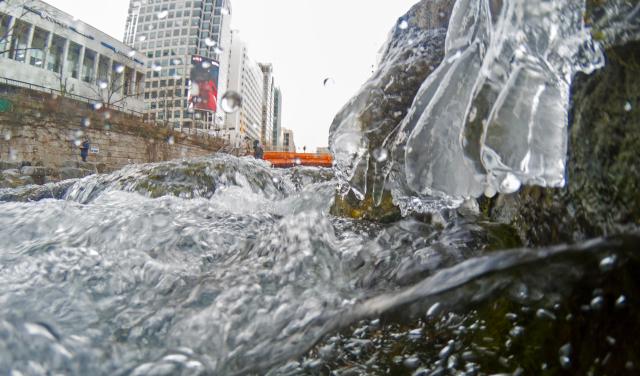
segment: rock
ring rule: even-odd
[[[77,168],[72,168],[66,167],[61,169],[60,170],[60,177],[62,180],[82,178],[86,176],[92,175],[94,172],[89,170]]]
[[[22,176],[18,178],[19,183],[20,182],[19,186],[26,185],[32,185],[36,183],[33,177],[31,176]]]
[[[0,159],[0,171],[5,170],[19,169],[21,167],[21,163],[15,162],[5,161],[1,161]]]
[[[18,187],[12,190],[0,191],[0,201],[23,202],[38,201],[44,199],[62,199],[68,190],[77,180],[72,179],[56,183],[48,183],[44,185],[35,185]]]
[[[608,234],[623,232],[631,228],[640,226],[640,197],[638,190],[640,183],[640,90],[640,42],[632,42],[622,46],[612,47],[607,52],[607,65],[591,75],[577,75],[572,92],[573,102],[571,113],[570,146],[566,187],[561,189],[526,188],[514,195],[500,196],[490,200],[483,200],[484,211],[494,220],[509,224],[515,227],[523,240],[532,245],[543,245],[567,242]]]
[[[30,166],[32,165],[31,162],[27,161],[22,161],[20,164],[21,167]]]
[[[13,177],[19,177],[20,175],[20,170],[18,169],[8,169],[3,171],[2,170],[2,174],[6,176]]]
[[[38,167],[26,166],[21,168],[21,174],[27,176],[45,176],[46,174],[46,169],[43,167]]]
[[[79,162],[77,161],[69,160],[62,162],[62,167],[65,168],[78,168],[79,166]]]

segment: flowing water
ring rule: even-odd
[[[424,316],[434,304],[450,311],[504,290],[523,304],[559,304],[563,292],[586,273],[596,275],[613,270],[629,257],[620,244],[597,241],[582,246],[535,250],[487,251],[504,245],[499,225],[478,221],[472,210],[466,216],[444,215],[429,221],[409,217],[390,226],[333,217],[328,212],[337,186],[329,170],[310,168],[277,170],[252,159],[218,155],[208,158],[129,167],[109,175],[92,176],[72,183],[0,191],[0,260],[0,374],[148,375],[203,374],[292,374],[323,373],[340,368],[340,359],[369,341],[350,339],[346,350],[321,357],[307,352],[320,340],[343,329],[400,309],[404,320]],[[517,270],[535,266],[536,273],[524,278]]]

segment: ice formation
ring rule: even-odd
[[[339,166],[350,166],[341,175],[347,177],[351,188],[357,187],[357,197],[381,191],[382,185],[391,190],[397,204],[420,201],[425,210],[438,209],[432,199],[437,198],[450,207],[471,197],[515,192],[523,185],[537,185],[547,187],[560,187],[564,185],[567,154],[567,136],[570,86],[576,72],[589,73],[605,64],[601,43],[592,39],[592,31],[585,23],[587,12],[585,0],[456,0],[449,22],[442,62],[424,81],[400,125],[384,139],[382,146],[369,141],[371,129],[366,130],[358,116],[358,101],[351,102],[352,111],[342,111],[340,123],[332,128],[332,141]],[[614,42],[619,38],[629,39],[629,33],[637,35],[637,20],[628,18],[640,12],[640,5],[630,5],[621,1],[611,1],[604,9],[604,15],[597,20],[600,30],[609,34],[604,39]],[[389,157],[382,162],[364,157],[370,144],[372,150],[387,149]],[[389,42],[389,49],[402,48],[397,39]],[[375,167],[374,178],[369,177],[371,164]],[[381,70],[390,68],[382,62]]]

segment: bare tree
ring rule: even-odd
[[[129,98],[138,97],[142,95],[140,88],[134,83],[136,82],[127,81],[126,77],[122,77],[122,73],[113,72],[110,79],[98,79],[95,85],[90,86],[93,96],[97,103],[100,103],[103,108],[107,109],[117,107],[126,107],[126,102]]]

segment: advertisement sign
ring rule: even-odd
[[[205,57],[194,55],[191,60],[190,82],[189,95],[189,109],[216,112],[217,108],[218,88],[219,66],[218,62]]]

